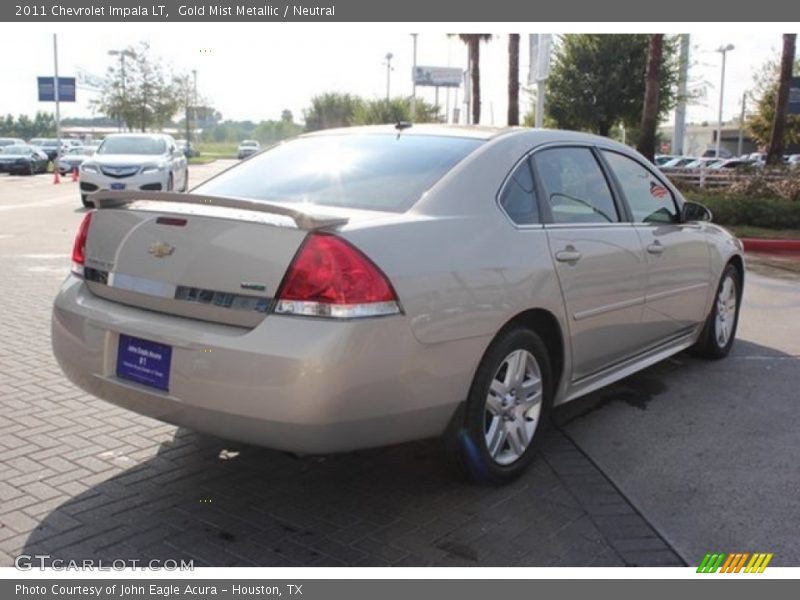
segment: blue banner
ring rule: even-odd
[[[76,79],[71,77],[59,77],[58,82],[59,102],[76,102]],[[54,77],[37,77],[38,91],[38,100],[41,102],[55,102],[55,92]]]

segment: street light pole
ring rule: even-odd
[[[53,163],[54,166],[55,180],[57,182],[59,162],[62,154],[61,137],[60,112],[60,97],[58,69],[57,35],[53,34],[54,69],[54,90],[55,112],[57,147],[56,156]]]
[[[741,156],[743,152],[743,132],[744,126],[746,105],[747,93],[745,92],[742,97],[742,102],[740,118],[739,127],[738,141],[737,148],[737,156]]]
[[[387,72],[386,91],[386,97],[387,101],[390,100],[390,80],[392,67],[391,66],[391,62],[393,55],[390,51],[385,55]]]
[[[415,119],[416,113],[416,83],[415,79],[417,62],[417,33],[412,33],[413,43],[413,55],[412,78],[412,86],[411,111],[411,117],[412,123]]]
[[[717,129],[715,154],[718,159],[720,155],[723,109],[724,88],[726,61],[726,54],[734,49],[734,44],[728,44],[725,46],[720,46],[716,51],[722,54],[720,91],[719,100],[718,125]]]

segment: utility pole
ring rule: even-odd
[[[689,57],[690,45],[690,34],[681,34],[680,40],[679,63],[678,102],[675,111],[675,123],[672,142],[672,154],[677,155],[684,155],[684,143],[686,124],[686,106],[688,82]]]
[[[716,148],[715,155],[718,159],[720,155],[721,143],[723,108],[724,86],[725,79],[726,57],[726,53],[734,49],[734,44],[728,44],[725,46],[721,46],[716,50],[722,54],[720,91],[719,100],[718,122],[716,140]]]
[[[189,94],[189,90],[187,88],[187,104],[186,119],[187,141],[187,151],[191,153],[191,144],[192,140],[191,137],[192,129],[191,125],[192,109],[193,107],[195,112],[194,116],[196,121],[197,91],[197,69],[192,69],[193,81],[193,86],[191,95],[191,99],[188,98]]]
[[[739,127],[737,149],[737,156],[741,156],[743,153],[743,130],[744,128],[745,114],[747,93],[745,92],[742,97],[741,113],[740,114]]]
[[[60,97],[58,70],[58,61],[57,36],[54,32],[53,37],[54,65],[54,93],[56,120],[57,153],[54,162],[54,170],[57,178],[58,170],[58,165],[62,154],[61,139],[60,112]]]
[[[414,121],[416,116],[416,83],[415,79],[417,63],[417,33],[412,33],[413,45],[413,50],[412,81],[412,94],[410,112],[411,110],[411,120]]]
[[[391,61],[394,55],[390,52],[388,52],[385,57],[386,61],[385,64],[387,69],[386,92],[386,98],[388,102],[390,99],[390,81],[392,68],[391,65]]]

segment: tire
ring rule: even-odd
[[[189,186],[189,176],[188,167],[185,172],[184,185],[182,191],[184,193],[188,192]]]
[[[36,171],[34,161],[29,164],[28,170],[26,174],[32,176],[36,175]]]
[[[91,208],[94,206],[93,202],[89,201],[86,194],[81,194],[81,199],[83,206],[87,208]]]
[[[525,328],[513,328],[501,334],[488,348],[475,374],[466,403],[460,407],[446,431],[444,440],[447,454],[457,473],[474,482],[499,485],[511,482],[523,472],[534,458],[536,442],[547,421],[553,390],[552,368],[546,346],[537,334]]]
[[[170,173],[168,177],[166,189],[166,191],[173,191],[174,186],[174,182],[172,173]]]
[[[733,264],[728,264],[724,270],[717,288],[712,308],[697,342],[691,349],[692,354],[706,358],[721,359],[728,355],[734,342],[738,323],[742,292],[742,283],[740,273]]]

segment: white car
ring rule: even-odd
[[[246,158],[260,151],[260,145],[258,141],[252,140],[243,140],[239,145],[237,149],[237,157],[240,159]]]
[[[85,207],[94,205],[87,195],[99,190],[188,191],[188,170],[186,157],[171,136],[160,134],[114,134],[106,137],[91,159],[82,163],[79,176],[81,199]]]

